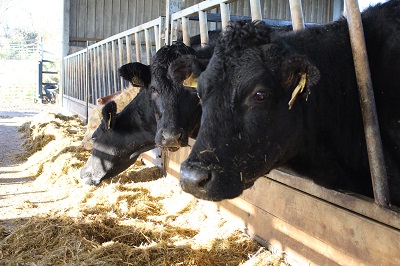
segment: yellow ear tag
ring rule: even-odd
[[[194,88],[197,88],[198,83],[197,82],[197,77],[193,76],[193,74],[191,74],[189,78],[188,78],[183,81],[183,85],[186,86]]]
[[[109,114],[108,124],[108,128],[106,129],[110,129],[111,119],[111,111]]]
[[[294,90],[292,94],[292,96],[288,104],[289,106],[289,110],[291,109],[293,105],[295,100],[299,94],[303,92],[304,89],[306,84],[306,73],[302,73],[301,76],[301,78],[298,84]]]
[[[133,85],[139,86],[140,87],[144,86],[144,82],[135,76],[134,76],[131,81]]]

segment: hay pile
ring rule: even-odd
[[[190,195],[182,192],[176,179],[169,177],[162,177],[157,167],[146,167],[140,160],[125,172],[97,187],[90,187],[80,183],[79,172],[90,154],[81,147],[81,141],[86,128],[77,117],[69,117],[47,113],[38,115],[32,122],[22,125],[21,130],[26,138],[24,145],[26,151],[25,176],[34,176],[35,180],[29,188],[31,193],[36,192],[33,198],[24,198],[14,207],[15,217],[25,217],[21,219],[14,219],[12,227],[0,226],[0,265],[211,265],[287,265],[237,229],[235,224],[220,217],[211,207],[210,203],[197,200]]]

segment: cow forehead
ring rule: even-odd
[[[218,55],[214,55],[207,68],[199,77],[198,89],[201,96],[206,96],[209,94],[220,94],[229,95],[233,98],[236,93],[243,88],[249,87],[264,75],[264,73],[268,71],[268,67],[263,60],[261,51],[253,46],[252,48],[244,49],[233,56],[227,56],[222,54]]]

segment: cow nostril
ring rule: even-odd
[[[194,194],[203,193],[207,190],[207,186],[209,185],[213,178],[213,176],[212,171],[205,169],[191,168],[187,168],[184,166],[181,167],[180,177],[180,181],[182,189],[186,192]]]
[[[179,146],[179,142],[180,142],[183,136],[183,134],[182,130],[176,131],[178,130],[163,130],[161,133],[161,135],[162,145],[166,147],[174,147]]]
[[[207,171],[209,172],[201,173],[201,176],[200,174],[198,178],[197,185],[198,187],[203,188],[209,183],[209,180],[210,182],[212,178],[212,174],[211,171]]]

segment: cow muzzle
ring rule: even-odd
[[[183,130],[181,129],[162,129],[160,133],[161,133],[161,144],[160,146],[164,148],[173,149],[177,150],[178,149],[181,147],[181,143],[183,135]]]
[[[240,195],[243,191],[243,183],[238,180],[235,182],[224,182],[225,177],[222,170],[218,169],[203,167],[193,166],[186,162],[181,165],[180,178],[180,184],[183,191],[191,194],[197,198],[212,201],[220,201],[226,199],[231,199],[236,197]]]

